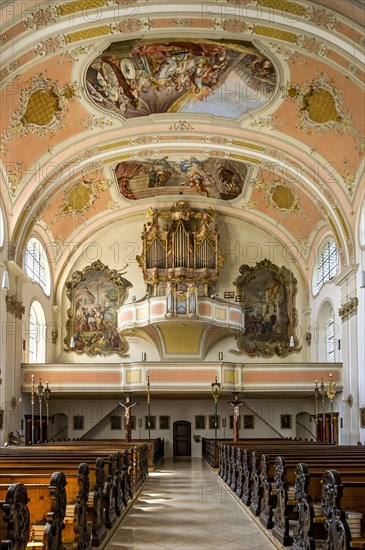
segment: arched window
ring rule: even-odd
[[[335,362],[335,325],[334,312],[332,308],[329,311],[325,328],[326,338],[326,358],[327,362]]]
[[[31,238],[28,242],[26,249],[24,264],[26,274],[33,280],[40,284],[46,294],[50,295],[50,272],[48,260],[45,250],[39,240],[35,238]]]
[[[359,232],[360,232],[359,236],[360,246],[365,246],[365,201],[364,199],[362,206],[360,220],[360,225]]]
[[[319,250],[319,258],[314,272],[313,283],[313,287],[314,293],[318,293],[324,283],[330,280],[337,274],[338,268],[338,253],[336,244],[333,239],[327,239],[324,243]]]
[[[5,234],[4,227],[4,221],[3,212],[0,204],[0,247],[2,247],[4,242],[4,232]]]
[[[29,352],[28,361],[30,363],[45,363],[45,358],[46,345],[45,340],[45,317],[43,309],[40,303],[35,300],[30,307],[29,324],[29,335],[28,348]]]

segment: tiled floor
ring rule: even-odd
[[[176,459],[165,459],[151,476],[133,506],[106,546],[106,550],[164,550],[168,549],[189,550],[223,549],[228,550],[271,550],[276,548],[236,501],[202,459]]]

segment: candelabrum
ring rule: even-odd
[[[48,385],[48,380],[46,383],[46,387],[44,390],[44,399],[46,406],[46,427],[47,425],[46,431],[46,435],[48,441],[49,425],[49,403],[51,395],[51,391]]]
[[[317,440],[324,442],[326,442],[326,411],[325,413],[326,405],[326,398],[330,399],[330,430],[329,439],[332,444],[335,438],[334,429],[333,404],[333,401],[336,394],[336,385],[333,381],[332,373],[330,373],[330,380],[327,385],[327,388],[325,385],[322,377],[320,386],[318,386],[318,382],[316,379],[315,384],[314,394],[315,402],[315,412],[316,432]],[[323,425],[319,426],[319,410],[318,404],[320,396],[322,401],[322,424]]]
[[[318,407],[319,393],[318,380],[316,380],[315,383],[315,388],[314,392],[315,400],[315,414],[316,432],[316,436],[317,442],[319,438],[318,421]]]
[[[43,428],[42,423],[43,425],[42,418],[42,402],[44,395],[44,387],[42,384],[41,379],[40,377],[39,382],[37,388],[37,395],[39,402],[39,417],[40,438],[39,440],[41,445],[42,443],[42,436]]]
[[[333,412],[333,400],[336,394],[336,383],[333,382],[332,377],[332,373],[330,373],[330,381],[328,382],[327,389],[327,396],[330,401],[330,416],[331,438],[331,443],[335,442],[334,441],[334,433]]]
[[[323,382],[323,378],[321,378],[320,393],[321,393],[322,401],[322,421],[321,440],[322,442],[326,442],[326,436],[325,415],[325,405],[326,393],[325,386]]]
[[[34,444],[35,430],[35,420],[34,409],[35,397],[34,378],[34,374],[32,374],[31,381],[31,441],[32,445]]]
[[[220,394],[221,388],[221,384],[217,381],[217,377],[216,375],[215,380],[215,381],[211,383],[211,394],[214,400],[215,404],[215,419],[214,423],[215,433],[215,441],[217,438],[218,416],[217,413],[217,404]]]
[[[148,413],[148,420],[147,418],[148,426],[148,439],[150,440],[151,421],[151,417],[150,412],[151,414],[150,405],[150,377],[148,373],[147,376],[147,395]]]

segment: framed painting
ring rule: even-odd
[[[297,281],[292,272],[284,266],[279,268],[270,261],[266,259],[253,266],[241,265],[239,269],[240,274],[233,283],[237,289],[237,294],[243,297],[242,305],[245,312],[245,331],[235,338],[239,352],[252,356],[270,357],[274,355],[283,356],[301,350],[296,333],[298,312],[295,308],[295,297],[297,293]]]
[[[84,416],[80,415],[75,415],[77,416],[73,416],[73,429],[76,430],[84,430]]]
[[[160,430],[166,430],[170,429],[170,416],[160,416],[159,419],[159,426]]]
[[[108,268],[98,260],[81,271],[73,271],[71,280],[66,283],[67,295],[70,301],[70,307],[67,311],[68,319],[66,323],[67,334],[64,341],[66,351],[71,351],[81,354],[105,356],[115,354],[122,356],[126,354],[129,348],[127,340],[119,333],[117,323],[117,313],[126,298],[127,289],[132,286],[130,282],[123,278],[120,272]]]
[[[220,417],[218,414],[217,416],[213,415],[209,415],[209,429],[215,429],[215,422],[217,422],[217,429],[220,429]]]
[[[145,416],[145,428],[146,430],[150,429],[151,430],[155,430],[156,428],[156,416],[149,416],[151,417]],[[151,425],[148,425],[149,424]]]
[[[281,429],[291,429],[292,425],[292,415],[286,414],[284,414],[280,416],[280,419]]]
[[[254,429],[255,425],[255,419],[254,415],[244,415],[243,418],[243,425],[244,429]]]
[[[122,426],[122,417],[120,416],[110,416],[110,426],[111,430],[120,430]]]
[[[196,415],[195,418],[195,429],[201,430],[206,428],[205,422],[206,424],[206,419],[205,415]]]

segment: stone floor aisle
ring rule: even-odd
[[[164,550],[168,549],[189,550],[223,549],[228,550],[271,550],[275,547],[217,478],[217,474],[211,471],[202,459],[195,458],[165,459],[153,473],[129,512],[106,546],[106,550]]]

